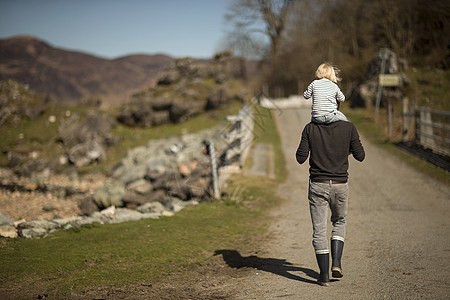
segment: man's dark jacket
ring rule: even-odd
[[[348,155],[352,154],[356,160],[363,161],[365,157],[365,151],[360,141],[358,133],[353,123],[344,121],[339,121],[329,124],[317,124],[312,122],[306,125],[302,133],[301,141],[296,153],[296,158],[299,164],[304,163],[310,154],[309,164],[310,162],[310,180],[326,180],[347,181],[348,177]]]

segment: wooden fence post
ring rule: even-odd
[[[403,97],[402,102],[402,141],[405,142],[407,141],[408,134],[409,128],[409,119],[410,119],[408,107],[409,101],[407,97]]]
[[[435,142],[433,136],[433,129],[432,124],[431,112],[429,109],[421,108],[420,111],[420,144],[426,147],[431,149],[435,148]]]
[[[214,143],[211,139],[208,143],[208,147],[211,163],[211,170],[213,182],[213,190],[214,196],[216,199],[220,199],[220,195],[218,178],[217,165],[215,151]]]

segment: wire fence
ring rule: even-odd
[[[449,157],[450,155],[450,112],[435,110],[423,107],[419,107],[412,112],[403,111],[403,140],[405,141],[409,135],[409,133],[412,129],[411,123],[414,129],[413,142],[418,145],[422,146],[424,148],[429,149],[438,154]]]

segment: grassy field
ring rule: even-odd
[[[277,165],[275,181],[259,177],[256,181],[254,177],[239,174],[231,178],[225,194],[231,195],[222,199],[184,209],[173,217],[166,217],[156,220],[151,219],[119,224],[97,224],[76,229],[57,232],[48,237],[40,239],[0,239],[0,298],[35,298],[42,293],[57,298],[63,298],[71,293],[78,293],[100,287],[121,287],[134,284],[138,282],[150,285],[165,278],[171,274],[195,267],[213,256],[216,250],[231,249],[246,251],[255,247],[265,233],[270,220],[268,216],[269,210],[281,202],[275,195],[277,184],[285,178],[284,159],[281,151],[275,151]],[[269,112],[261,126],[256,127],[255,132],[261,141],[273,144],[275,150],[279,149],[281,143],[273,120]]]

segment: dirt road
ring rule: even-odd
[[[366,152],[366,160],[360,164],[350,156],[349,203],[347,233],[343,257],[344,278],[332,281],[329,287],[323,287],[316,284],[318,270],[311,242],[312,232],[307,198],[308,176],[308,165],[298,165],[295,160],[295,153],[303,127],[309,120],[311,112],[307,108],[280,110],[277,117],[289,173],[287,182],[281,186],[279,192],[287,201],[274,213],[276,221],[271,228],[271,238],[264,252],[249,258],[255,266],[253,272],[235,282],[225,284],[221,289],[231,293],[233,299],[429,299],[450,299],[450,271],[447,264],[450,260],[450,188],[434,181],[413,169],[397,158],[372,145],[362,137],[362,142]],[[242,253],[227,254],[241,256],[244,262],[246,255]]]

